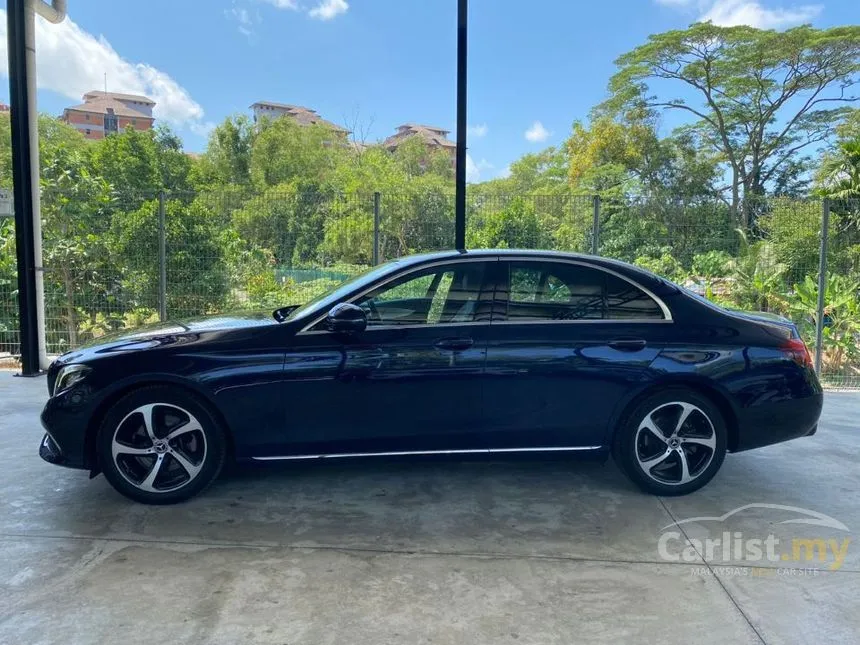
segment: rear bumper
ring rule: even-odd
[[[735,451],[742,451],[782,442],[801,437],[814,435],[817,431],[817,427],[823,404],[823,394],[819,392],[804,398],[761,404],[743,410],[738,419],[738,445]]]

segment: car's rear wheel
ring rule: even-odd
[[[98,434],[98,454],[101,467],[108,481],[122,494],[136,501],[151,504],[169,504],[184,501],[201,492],[216,479],[224,463],[226,448],[224,432],[204,403],[190,393],[164,386],[151,386],[134,391],[122,398],[107,412]]]
[[[727,428],[718,408],[706,397],[695,391],[684,388],[674,387],[648,397],[638,403],[622,423],[616,434],[613,450],[616,460],[628,476],[641,488],[649,493],[666,496],[687,494],[699,489],[710,481],[722,465],[726,453],[727,439]]]

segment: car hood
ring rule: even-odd
[[[270,312],[242,312],[242,313],[195,317],[146,325],[132,329],[112,332],[86,342],[77,348],[61,356],[59,362],[70,362],[99,354],[128,351],[151,348],[169,343],[183,342],[182,339],[197,339],[201,333],[214,333],[279,325]]]

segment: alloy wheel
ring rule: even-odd
[[[137,407],[123,418],[114,432],[111,445],[112,458],[118,471],[126,481],[142,491],[149,493],[166,493],[180,489],[192,482],[203,468],[207,453],[206,435],[200,423],[190,412],[176,405],[164,403],[153,403]]]
[[[639,425],[635,437],[635,454],[638,465],[649,478],[663,485],[683,485],[695,480],[706,471],[713,460],[716,452],[717,438],[712,421],[702,409],[688,402],[676,401],[660,405],[647,413]]]

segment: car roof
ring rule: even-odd
[[[640,268],[625,262],[604,257],[581,253],[547,250],[525,249],[485,249],[451,250],[405,256],[396,260],[402,266],[407,266],[433,261],[466,257],[521,257],[526,256],[538,259],[579,260],[590,263],[609,266],[615,266],[640,273],[649,273]]]
[[[405,265],[437,260],[452,259],[460,257],[527,256],[533,256],[539,258],[576,259],[592,261],[602,261],[606,259],[582,253],[529,249],[515,249],[505,248],[503,249],[485,249],[451,250],[442,251],[419,254],[398,258],[399,263]]]
[[[576,260],[589,264],[614,270],[638,281],[652,289],[675,292],[677,288],[666,280],[648,271],[634,265],[618,260],[592,255],[580,253],[547,250],[525,249],[471,249],[469,250],[451,250],[406,256],[399,258],[392,263],[399,269],[411,267],[430,262],[463,258],[498,257],[502,258],[507,257],[543,259],[552,260]]]

